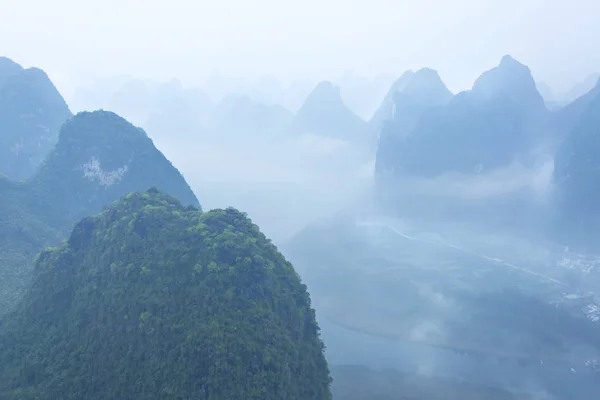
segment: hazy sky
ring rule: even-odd
[[[600,0],[305,0],[299,1],[265,0],[107,0],[98,1],[66,0],[0,0],[0,52],[25,65],[43,67],[61,87],[91,77],[128,74],[149,78],[167,79],[176,76],[189,85],[200,83],[211,71],[218,70],[225,76],[255,77],[265,73],[273,73],[285,81],[299,77],[335,79],[346,69],[372,76],[380,72],[399,73],[409,68],[424,66],[436,68],[452,90],[468,88],[480,72],[495,65],[503,54],[509,53],[531,67],[537,79],[545,81],[557,89],[563,89],[592,72],[600,71],[600,55],[598,51]]]

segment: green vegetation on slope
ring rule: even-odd
[[[71,223],[93,213],[99,212],[102,208],[129,192],[146,190],[152,186],[178,197],[183,204],[200,207],[198,200],[181,174],[155,146],[144,130],[136,127],[115,113],[104,111],[80,112],[63,125],[57,146],[48,156],[44,162],[39,173],[31,179],[30,187],[42,196],[34,196],[46,200],[41,206],[46,209],[45,215],[53,224],[67,217]]]
[[[0,179],[0,316],[11,310],[30,281],[33,257],[46,246],[58,244],[62,238],[68,234],[77,220],[100,211],[107,205],[128,193],[143,190],[155,186],[169,194],[176,196],[186,205],[201,206],[181,174],[155,147],[144,131],[111,112],[98,111],[79,113],[64,124],[58,142],[36,175],[25,182],[13,182],[5,178]]]
[[[0,317],[14,306],[22,293],[25,283],[29,281],[33,257],[44,247],[59,241],[60,235],[54,230],[44,223],[32,212],[23,205],[29,194],[25,184],[12,182],[4,177],[0,177]]]
[[[67,243],[60,248],[43,251],[37,259],[33,286],[16,311],[5,318],[0,327],[0,398],[5,399],[242,399],[329,399],[330,378],[309,296],[294,269],[245,215],[231,208],[203,213],[191,207],[184,207],[175,199],[152,189],[145,193],[130,194],[98,215],[84,219],[76,225]]]

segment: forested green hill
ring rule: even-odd
[[[330,399],[330,378],[308,293],[292,266],[245,215],[232,208],[203,213],[151,188],[148,192],[129,194],[96,216],[84,218],[76,225],[68,241],[61,247],[44,251],[37,257],[33,286],[17,309],[0,323],[0,398],[5,399],[275,399]]]

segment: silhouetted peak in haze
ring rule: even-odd
[[[379,113],[386,113],[385,119],[381,115],[379,142],[376,159],[375,168],[378,185],[383,181],[378,180],[390,173],[394,175],[405,169],[404,160],[418,155],[412,154],[403,157],[398,154],[406,147],[406,140],[417,131],[425,113],[433,114],[433,118],[437,118],[442,110],[453,98],[452,92],[448,89],[435,69],[423,68],[410,75],[403,89],[394,93],[393,103],[381,106]],[[414,140],[419,141],[417,136]],[[427,149],[425,154],[431,150]]]
[[[136,127],[115,113],[103,110],[91,112],[82,112],[70,119],[63,125],[58,142],[43,164],[40,171],[33,179],[33,186],[44,191],[44,197],[48,199],[48,208],[54,208],[56,212],[74,219],[98,211],[107,204],[119,198],[124,193],[146,189],[154,185],[169,194],[178,197],[183,204],[200,207],[198,201],[187,183],[179,172],[154,145],[152,141],[141,128]]]
[[[369,139],[366,136],[366,122],[364,121],[347,107],[342,100],[339,87],[328,81],[323,81],[318,84],[308,96],[306,100],[296,115],[295,126],[295,130],[300,133],[311,133],[323,136],[327,136],[350,141]]]
[[[403,91],[407,92],[416,91],[420,88],[425,88],[429,86],[433,86],[442,87],[447,90],[445,85],[439,75],[437,71],[433,69],[425,67],[420,69],[413,73],[407,81],[405,87]]]
[[[600,79],[599,77],[597,81],[596,79],[596,84],[587,92],[574,101],[576,101],[585,97],[588,99],[594,98],[600,95]]]
[[[3,71],[7,68],[15,68],[19,70],[23,69],[23,67],[19,64],[8,57],[4,56],[0,56],[0,71]]]
[[[149,87],[145,82],[139,79],[133,79],[126,82],[117,90],[113,93],[108,103],[109,107],[117,112],[130,118],[134,118],[136,122],[146,119],[147,115],[154,105],[153,97]]]
[[[216,107],[212,100],[203,90],[196,88],[185,89],[168,99],[168,101],[163,99],[157,102],[155,111],[153,111],[143,125],[148,131],[150,136],[155,139],[166,138],[169,140],[176,140],[192,136],[195,137],[206,128]]]
[[[32,67],[33,68],[22,69],[18,74],[14,74],[9,77],[2,88],[2,90],[11,91],[15,94],[19,91],[23,98],[30,101],[36,106],[46,105],[54,107],[47,113],[62,111],[68,107],[65,101],[46,73],[42,70],[38,68]]]
[[[329,81],[323,81],[318,83],[311,93],[310,93],[305,102],[305,105],[315,106],[319,103],[321,103],[325,106],[330,107],[333,105],[338,106],[343,103],[340,92],[340,87],[336,85]]]
[[[181,119],[188,119],[200,115],[206,115],[213,111],[216,106],[211,99],[203,90],[196,88],[190,88],[172,92],[165,98],[158,97],[155,114],[165,114],[166,118]],[[164,132],[172,134],[174,132]]]
[[[453,96],[452,92],[447,87],[436,70],[428,68],[422,68],[417,71],[411,76],[401,93],[411,97],[415,101],[420,101],[440,105],[447,104]]]
[[[475,82],[472,88],[471,93],[481,99],[488,100],[504,95],[508,97],[510,101],[532,113],[544,112],[546,110],[544,100],[538,91],[533,77],[529,68],[516,60],[509,55],[505,55],[501,60],[498,66],[483,73]]]
[[[184,101],[186,102],[188,106],[194,107],[196,112],[206,112],[212,109],[215,105],[210,96],[202,90],[197,88],[189,88],[184,91],[182,96]]]
[[[475,82],[472,89],[453,96],[443,84],[435,72],[427,69],[415,74],[403,92],[397,93],[395,117],[393,123],[386,125],[380,139],[376,163],[377,188],[385,188],[391,197],[385,200],[394,208],[399,209],[399,194],[397,188],[400,182],[409,177],[419,177],[432,178],[451,172],[469,175],[477,175],[506,167],[517,161],[528,166],[535,161],[541,126],[548,120],[549,113],[537,89],[529,68],[509,56],[504,56],[497,67],[483,73]],[[414,83],[416,96],[408,95]],[[404,198],[411,200],[409,195],[405,193]]]
[[[264,75],[259,78],[255,84],[255,90],[260,97],[264,103],[271,105],[274,104],[278,104],[283,94],[284,90],[283,86],[279,80],[275,76],[271,75]]]
[[[255,101],[246,95],[231,94],[222,99],[217,106],[215,123],[217,133],[230,137],[234,136],[239,139],[246,138],[244,139],[256,140],[262,137],[273,137],[273,135],[280,135],[288,131],[294,117],[293,113],[280,105],[270,105]]]
[[[23,70],[23,67],[9,58],[5,57],[0,57],[0,88],[9,76],[15,75],[19,73]]]
[[[249,105],[253,103],[252,99],[248,96],[243,94],[238,94],[234,93],[226,96],[217,103],[217,110],[228,110],[232,108],[235,108],[240,106]]]
[[[600,81],[600,73],[594,73],[589,75],[584,79],[584,83],[587,85],[594,86],[598,84],[598,81]]]
[[[382,104],[373,117],[369,122],[371,128],[379,134],[385,121],[390,121],[394,118],[402,120],[402,131],[406,133],[414,128],[414,126],[421,114],[429,107],[445,105],[450,101],[453,95],[443,82],[436,70],[428,68],[422,68],[415,72],[411,70],[405,72],[401,76],[391,87]]]
[[[571,102],[587,93],[595,87],[600,79],[600,73],[593,73],[586,76],[583,81],[577,83],[569,90],[561,96],[561,100],[566,103]]]
[[[536,87],[538,91],[546,103],[553,102],[555,101],[555,95],[552,89],[549,85],[544,82],[536,82]]]
[[[583,94],[580,98],[589,94],[591,94],[594,96],[596,96],[600,94],[600,76],[594,81],[596,82],[589,91]]]
[[[389,90],[386,95],[384,99],[383,103],[386,104],[393,101],[394,96],[396,92],[403,91],[411,80],[415,73],[413,70],[407,70],[394,82]]]
[[[452,92],[448,89],[435,70],[428,68],[423,68],[410,75],[403,89],[399,90],[394,93],[393,102],[389,111],[390,115],[388,119],[392,120],[394,126],[391,130],[395,131],[394,135],[398,138],[410,133],[415,127],[422,114],[430,109],[447,105],[453,97]]]
[[[351,71],[345,71],[337,81],[341,88],[341,95],[344,102],[350,109],[362,118],[367,120],[372,118],[381,104],[381,100],[388,92],[396,77],[386,73],[381,73],[371,79]]]
[[[381,104],[369,121],[370,130],[374,131],[375,135],[379,135],[384,122],[392,118],[394,106],[394,100],[398,92],[403,91],[410,81],[415,72],[411,70],[407,70],[394,82],[386,94]]]
[[[510,66],[519,68],[526,67],[526,66],[515,59],[509,54],[505,54],[501,59],[500,64],[500,66]]]
[[[65,101],[44,71],[37,68],[24,69],[9,59],[3,58],[0,64],[0,173],[16,180],[24,179],[31,176],[55,143],[58,135],[58,131],[63,122],[72,115]]]
[[[551,152],[556,152],[558,147],[560,146],[565,138],[576,126],[590,105],[600,94],[600,81],[597,81],[595,86],[590,90],[567,105],[553,112],[547,122],[543,127],[543,134],[545,135],[548,147]]]

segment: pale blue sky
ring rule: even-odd
[[[27,66],[35,65],[44,68],[60,86],[99,76],[130,74],[146,78],[166,79],[176,76],[189,85],[201,82],[212,70],[220,70],[223,74],[251,78],[271,72],[285,81],[301,77],[313,79],[335,79],[346,69],[370,76],[383,72],[398,74],[407,69],[425,66],[436,68],[452,90],[468,88],[480,72],[495,65],[503,54],[509,53],[531,67],[536,77],[561,90],[600,68],[600,54],[598,50],[600,1],[596,0],[336,0],[308,0],[296,1],[274,0],[105,0],[92,2],[83,0],[0,0],[0,52]]]

